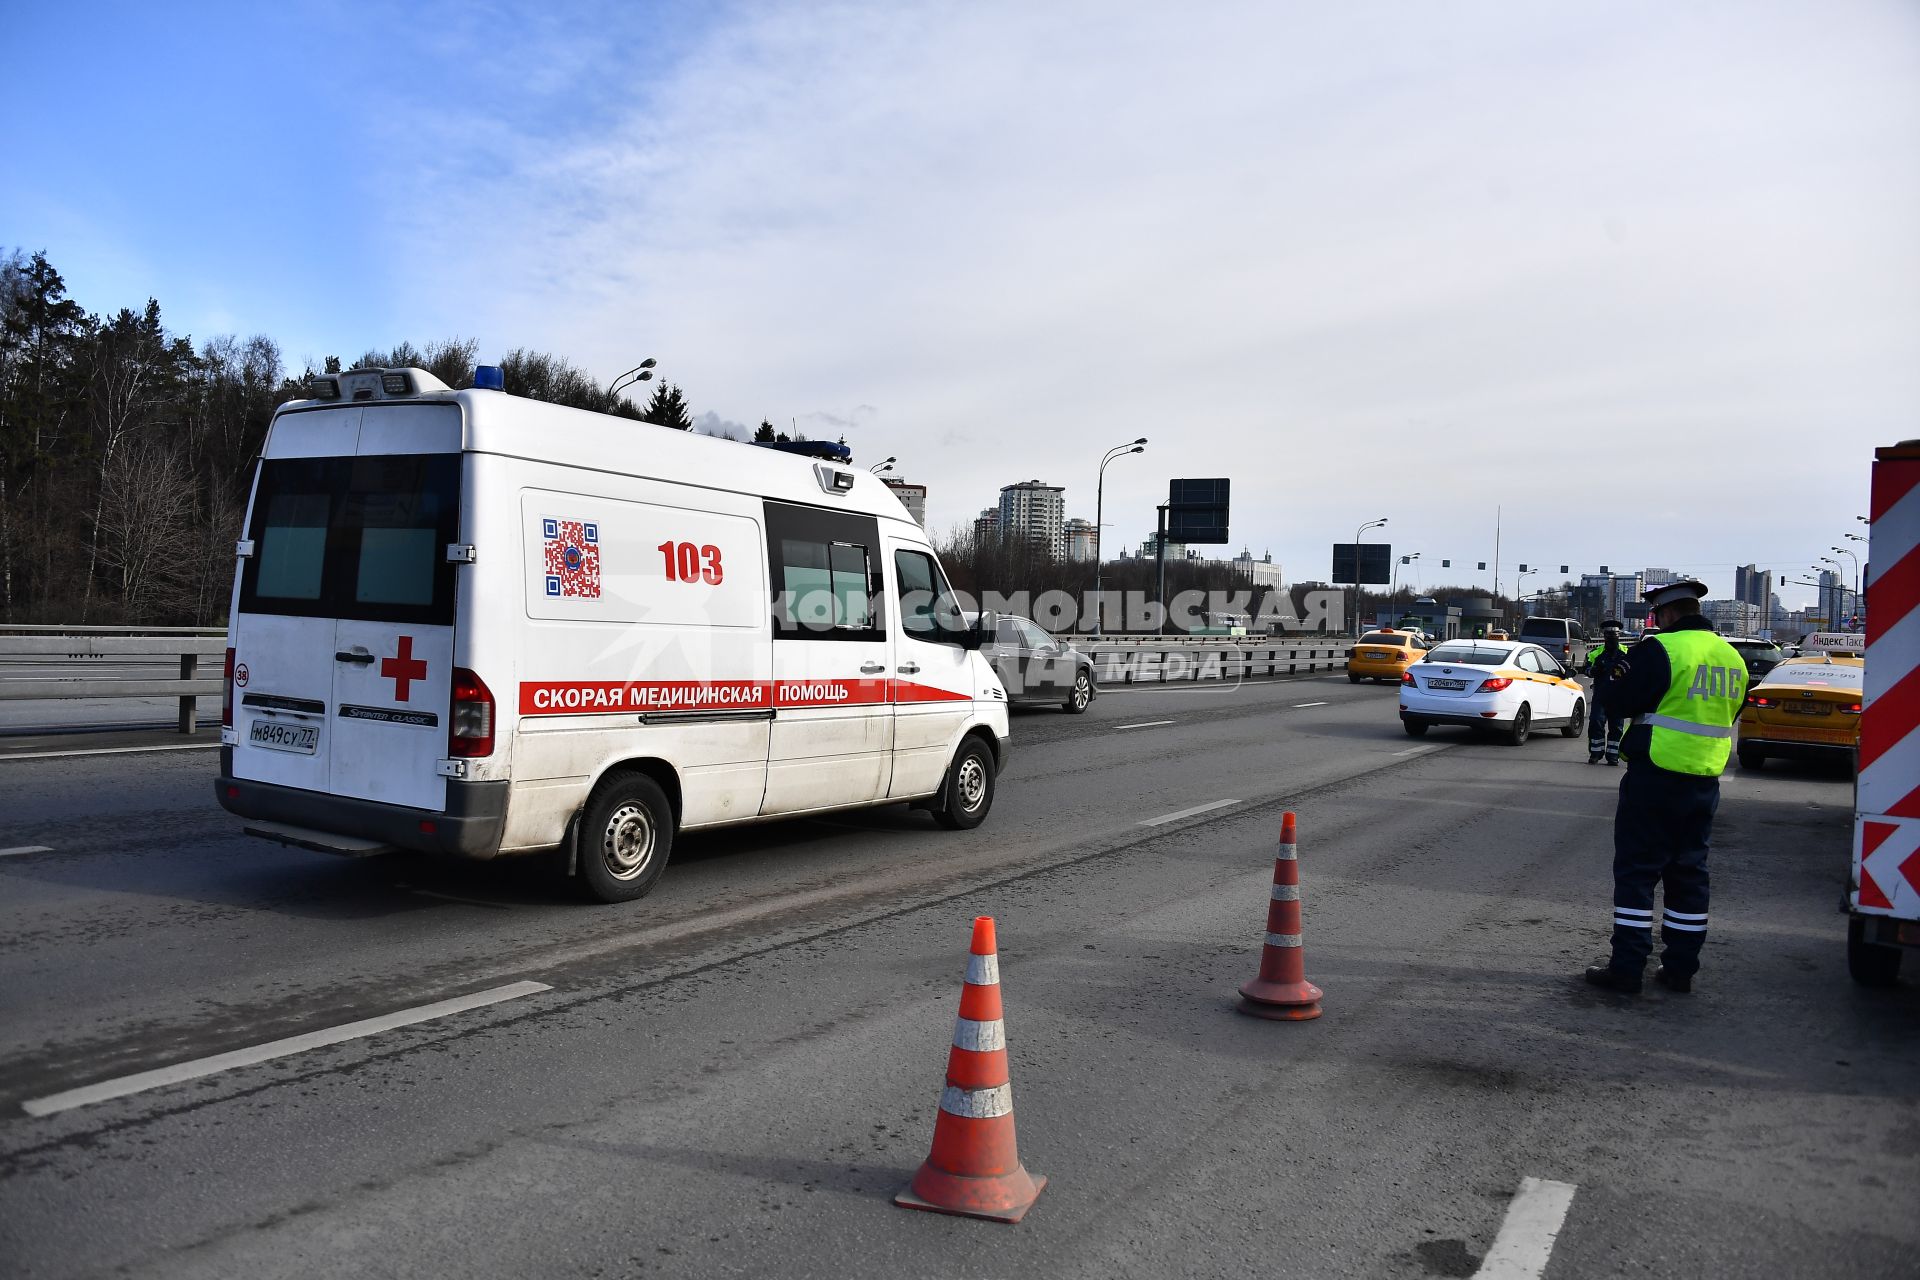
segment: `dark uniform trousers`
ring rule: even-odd
[[[1719,798],[1719,779],[1662,771],[1642,761],[1631,763],[1621,782],[1615,823],[1614,910],[1611,968],[1639,979],[1651,950],[1655,885],[1665,884],[1662,920],[1663,966],[1676,977],[1690,977],[1697,971],[1708,922],[1709,881],[1707,864],[1710,829]]]
[[[1607,760],[1618,760],[1626,721],[1624,714],[1610,709],[1603,686],[1596,682],[1592,690],[1588,729],[1588,745],[1590,757],[1599,759],[1603,753]]]

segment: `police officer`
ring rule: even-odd
[[[1664,953],[1653,979],[1674,992],[1690,992],[1708,922],[1708,844],[1719,795],[1718,779],[1731,753],[1734,720],[1743,701],[1747,672],[1740,654],[1714,632],[1698,607],[1708,588],[1698,581],[1685,580],[1651,588],[1644,594],[1657,632],[1628,651],[1627,670],[1609,691],[1609,711],[1632,719],[1621,750],[1629,765],[1621,783],[1615,821],[1614,902],[1611,961],[1585,970],[1586,982],[1621,993],[1639,993],[1646,959],[1652,952],[1654,886],[1665,883],[1661,930]]]
[[[1618,764],[1625,717],[1613,707],[1613,688],[1628,670],[1626,651],[1622,643],[1622,625],[1617,619],[1607,619],[1602,624],[1602,643],[1589,650],[1587,662],[1592,681],[1589,717],[1589,764],[1599,764],[1603,758],[1609,766]]]

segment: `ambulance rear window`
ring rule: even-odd
[[[445,561],[445,545],[458,539],[459,455],[458,454],[269,459],[262,463],[250,533],[256,552],[242,570],[241,612],[438,625],[453,622],[453,566]]]

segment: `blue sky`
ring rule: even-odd
[[[1108,470],[1109,549],[1143,538],[1169,475],[1233,476],[1236,540],[1273,553],[1296,579],[1326,576],[1327,545],[1383,513],[1393,542],[1429,564],[1492,559],[1494,506],[1504,507],[1504,561],[1690,567],[1724,591],[1738,562],[1798,572],[1857,525],[1871,448],[1920,431],[1920,6],[1857,1],[1753,3],[1036,5],[552,5],[16,6],[5,22],[8,181],[0,184],[0,248],[44,249],[84,306],[104,311],[157,297],[176,332],[274,336],[289,362],[455,336],[556,352],[605,377],[653,354],[700,414],[836,434],[930,486],[930,525],[945,528],[995,501],[998,485],[1035,476],[1067,486],[1068,513],[1092,517],[1094,467],[1106,445],[1148,434],[1154,445]]]

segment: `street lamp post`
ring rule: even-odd
[[[648,357],[639,364],[621,374],[609,384],[607,395],[610,402],[616,391],[622,388],[623,384],[630,385],[652,379],[657,362],[654,357]]]
[[[1103,604],[1101,594],[1101,580],[1103,561],[1103,488],[1105,467],[1117,457],[1144,452],[1144,446],[1149,442],[1145,436],[1130,442],[1110,449],[1103,458],[1097,473],[1096,516],[1094,536],[1096,564],[1094,590],[1095,636],[1103,634]]]
[[[1390,587],[1389,604],[1389,610],[1396,615],[1394,620],[1397,624],[1399,611],[1397,603],[1397,573],[1401,564],[1411,565],[1420,558],[1421,553],[1416,552],[1400,556],[1394,563],[1392,573],[1392,583]]]
[[[1363,524],[1357,529],[1354,541],[1354,568],[1353,633],[1356,638],[1360,635],[1360,615],[1362,585],[1360,581],[1361,575],[1361,565],[1360,540],[1365,531],[1372,528],[1385,526],[1389,519],[1384,517]]]
[[[869,468],[870,474],[880,475],[885,472],[893,469],[893,465],[898,459],[893,456],[888,456],[884,461]]]

